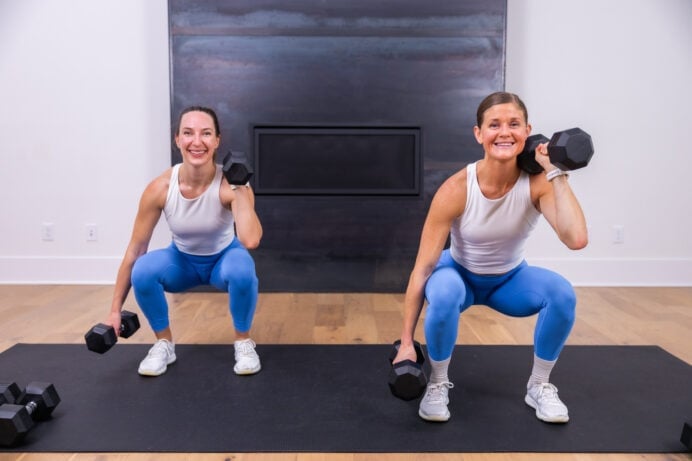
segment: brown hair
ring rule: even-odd
[[[516,94],[507,92],[495,92],[485,97],[478,106],[477,113],[477,126],[481,127],[484,117],[484,113],[491,107],[495,105],[502,104],[513,103],[517,105],[524,114],[525,122],[528,123],[528,111],[523,101]]]
[[[212,118],[215,130],[215,134],[217,137],[220,136],[220,129],[218,119],[216,114],[214,110],[210,108],[202,106],[189,106],[182,111],[178,120],[178,128],[177,133],[180,129],[180,124],[183,116],[187,113],[196,111],[206,113]]]

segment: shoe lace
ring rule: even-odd
[[[450,382],[442,382],[440,383],[430,383],[427,388],[425,399],[431,403],[445,402],[447,389],[450,389],[454,387],[454,384]]]
[[[255,356],[255,343],[250,339],[246,340],[240,341],[235,344],[235,350],[237,355],[245,357],[250,356]]]
[[[537,394],[537,398],[541,400],[548,401],[552,401],[557,399],[557,395],[558,393],[557,389],[553,384],[549,383],[543,383],[538,385],[539,387]]]
[[[164,358],[168,356],[168,347],[165,341],[157,341],[149,351],[148,356],[152,358]]]

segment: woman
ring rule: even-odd
[[[450,416],[448,391],[453,387],[447,372],[457,336],[459,315],[472,304],[484,304],[506,315],[520,317],[538,314],[534,337],[534,359],[532,372],[528,380],[525,402],[534,409],[538,418],[546,422],[561,423],[568,421],[568,410],[558,397],[556,387],[549,382],[550,374],[574,323],[576,299],[572,285],[559,274],[542,268],[530,266],[524,261],[524,243],[542,214],[568,248],[576,250],[586,247],[588,238],[584,214],[568,182],[568,175],[551,164],[546,144],[539,145],[534,155],[546,173],[530,176],[518,168],[516,159],[531,131],[526,107],[519,97],[511,93],[499,92],[488,96],[479,104],[474,135],[484,150],[484,158],[456,173],[444,182],[434,196],[423,228],[418,254],[406,290],[401,345],[394,363],[406,359],[417,360],[413,345],[414,332],[425,298],[428,304],[424,327],[431,368],[429,383],[419,406],[419,417],[432,421],[447,421]],[[450,249],[442,250],[451,231]]]
[[[208,284],[229,293],[230,311],[235,329],[235,373],[242,375],[257,373],[262,367],[249,333],[253,318],[258,294],[258,283],[253,260],[248,251],[257,247],[262,236],[262,228],[254,207],[254,194],[249,186],[231,186],[224,178],[221,165],[215,164],[215,155],[220,143],[219,125],[215,111],[205,107],[188,107],[181,114],[174,142],[182,154],[182,162],[166,170],[147,186],[141,197],[131,238],[118,272],[108,323],[119,332],[121,309],[132,286],[139,305],[158,339],[139,366],[139,375],[160,376],[176,359],[173,337],[169,323],[167,302],[164,292],[181,292],[199,285]],[[147,252],[153,231],[163,211],[172,234],[172,243],[166,248]]]

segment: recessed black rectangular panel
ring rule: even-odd
[[[421,156],[420,151],[420,128],[374,128],[310,127],[254,127],[255,194],[304,195],[418,195],[420,191]]]

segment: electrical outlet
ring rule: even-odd
[[[41,239],[44,241],[54,241],[55,235],[54,223],[50,222],[44,222],[41,226]]]
[[[622,225],[614,225],[612,229],[613,232],[612,237],[612,243],[616,244],[620,244],[624,243],[624,226]]]
[[[86,235],[86,241],[97,241],[98,239],[98,228],[96,224],[87,224],[85,225]]]

